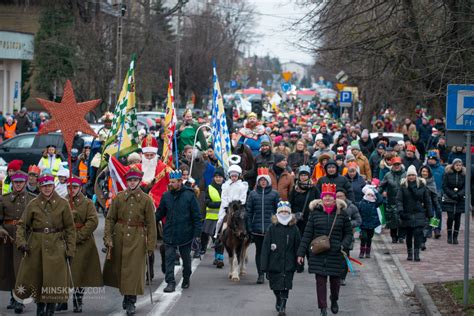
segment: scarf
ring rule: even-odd
[[[336,206],[335,205],[331,207],[327,207],[323,205],[323,209],[325,213],[326,212],[329,216],[336,208]]]
[[[278,222],[283,225],[286,226],[288,225],[292,218],[292,214],[283,215],[283,214],[278,213],[276,214]]]

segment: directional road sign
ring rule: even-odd
[[[447,91],[446,114],[446,126],[447,130],[470,131],[474,131],[474,85],[448,85]]]
[[[281,88],[283,92],[287,92],[291,90],[291,84],[287,82],[285,82],[281,84]]]

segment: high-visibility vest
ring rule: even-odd
[[[45,169],[50,169],[52,173],[53,176],[57,176],[56,175],[59,170],[61,166],[61,160],[60,158],[56,158],[53,164],[53,165],[52,169],[49,163],[49,158],[47,157],[43,157],[41,158],[42,164],[42,168]]]
[[[6,139],[13,138],[16,134],[16,127],[17,123],[15,121],[12,125],[4,124],[4,139]]]
[[[215,188],[211,185],[210,186],[209,184],[208,189],[209,196],[212,202],[221,202],[221,197],[217,189]],[[206,207],[206,215],[205,219],[214,220],[218,220],[219,208],[214,208]]]
[[[12,192],[12,188],[11,183],[6,183],[4,179],[4,181],[2,185],[2,195],[5,195],[11,192]]]
[[[79,177],[81,180],[83,184],[85,184],[87,183],[88,169],[86,164],[81,160],[78,167],[79,173]]]

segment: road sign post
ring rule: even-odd
[[[469,304],[469,248],[470,226],[471,192],[470,193],[471,173],[471,132],[474,131],[474,85],[448,85],[447,90],[446,115],[446,127],[448,131],[466,131],[466,164],[465,187],[465,203],[464,260],[463,300],[464,307],[467,308]]]

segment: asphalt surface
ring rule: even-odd
[[[251,245],[248,258],[247,274],[241,277],[240,282],[233,282],[227,278],[228,268],[227,255],[224,269],[217,269],[212,265],[213,249],[209,249],[202,259],[194,259],[190,289],[181,290],[181,267],[175,267],[178,285],[175,293],[163,293],[163,289],[166,285],[160,266],[161,261],[158,250],[156,251],[155,270],[155,278],[152,283],[153,303],[151,303],[147,285],[145,295],[138,297],[136,315],[236,315],[277,315],[274,308],[275,299],[267,281],[262,285],[256,285],[257,274],[254,257],[255,246]],[[373,259],[363,259],[364,267],[356,266],[356,274],[347,276],[347,286],[341,287],[339,305],[341,315],[414,315],[403,295],[395,297],[381,269],[388,269],[378,265],[384,263],[376,260],[373,255]],[[294,282],[287,305],[287,315],[320,315],[317,305],[314,275],[308,274],[306,266],[305,273],[295,274]],[[83,315],[125,315],[121,307],[122,299],[118,290],[109,287],[95,289],[84,297]],[[100,219],[99,226],[95,233],[95,237],[102,265],[106,256],[101,252],[104,222],[103,216],[99,215]],[[10,296],[8,292],[0,292],[0,315],[15,315],[13,311],[6,309]],[[24,315],[35,315],[36,306],[32,303],[26,306]],[[55,313],[59,315],[77,315],[72,312],[72,298],[69,299],[69,311]],[[355,250],[353,256],[358,255]]]

